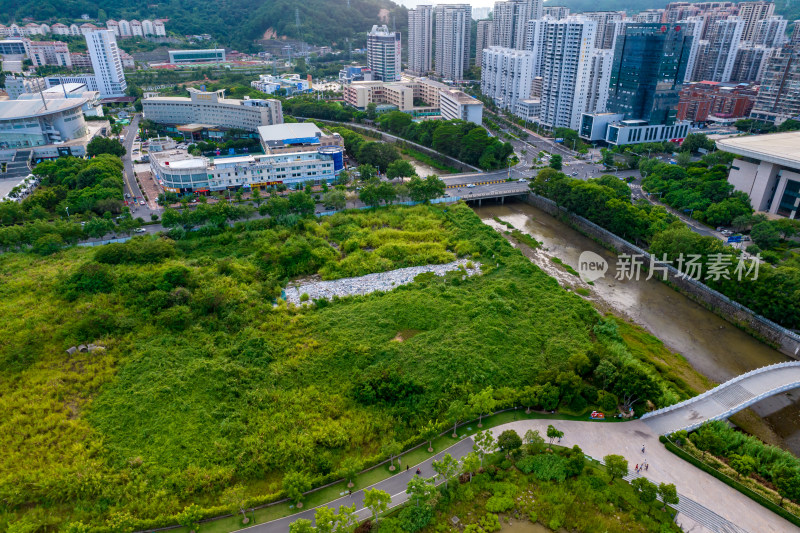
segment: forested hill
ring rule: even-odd
[[[649,9],[654,9],[663,8],[668,4],[670,0],[603,0],[599,2],[596,0],[549,0],[545,2],[545,6],[565,6],[570,8],[571,12],[594,11],[598,10],[611,11],[625,11],[630,14]],[[800,18],[800,3],[795,0],[774,0],[775,6],[775,13],[782,16],[791,22]],[[747,0],[731,0],[735,2]]]
[[[332,0],[217,0],[213,2],[201,0],[0,0],[0,20],[21,22],[23,18],[30,17],[37,21],[72,21],[85,14],[104,22],[107,18],[120,19],[168,18],[167,31],[182,34],[210,33],[220,44],[241,50],[251,49],[254,41],[261,38],[267,29],[272,28],[281,36],[301,39],[316,45],[343,45],[345,38],[362,37],[353,47],[363,47],[365,34],[373,24],[379,24],[381,10],[387,10],[389,27],[394,16],[397,29],[404,32],[407,25],[407,10],[389,0],[348,0]],[[296,9],[300,22],[299,31],[296,25]]]

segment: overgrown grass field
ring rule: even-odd
[[[175,524],[175,515],[191,502],[202,506],[207,517],[231,511],[223,496],[227,487],[244,484],[250,506],[280,498],[282,475],[294,471],[306,472],[317,484],[339,478],[344,459],[354,458],[365,467],[385,458],[380,449],[391,440],[406,446],[420,442],[420,430],[431,420],[443,427],[453,423],[446,413],[450,404],[492,386],[496,408],[513,405],[542,406],[554,401],[579,412],[614,397],[615,375],[593,372],[600,362],[611,362],[622,382],[627,368],[649,384],[645,398],[657,404],[672,403],[688,394],[680,379],[672,381],[646,362],[646,344],[631,353],[613,321],[601,318],[589,303],[559,286],[464,205],[387,208],[300,221],[288,228],[263,219],[176,240],[165,237],[139,237],[127,244],[69,249],[46,258],[23,252],[0,255],[0,452],[0,528],[18,531],[57,530],[71,523],[73,530],[123,531]],[[427,275],[393,291],[293,308],[279,298],[287,280],[317,274],[329,280],[414,265],[449,262],[460,256],[482,263],[482,275],[464,278],[458,270],[443,277]],[[68,355],[66,348],[92,342],[106,349]],[[550,399],[532,385],[549,383]]]

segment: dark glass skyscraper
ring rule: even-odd
[[[675,123],[680,90],[686,71],[692,41],[692,37],[678,24],[644,23],[634,23],[625,25],[625,31],[617,37],[614,53],[607,110],[612,113],[624,114],[624,120],[644,120],[651,124],[671,125]]]

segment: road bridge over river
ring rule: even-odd
[[[642,421],[658,434],[668,434],[676,431],[696,429],[707,421],[724,419],[766,398],[800,387],[800,361],[791,361],[763,367],[741,375],[702,394],[669,407],[648,413],[642,416]]]

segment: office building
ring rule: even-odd
[[[156,123],[182,126],[189,125],[199,126],[198,130],[215,128],[232,129],[239,129],[255,132],[259,126],[283,123],[281,101],[270,99],[251,99],[247,97],[242,100],[225,98],[224,91],[206,92],[189,87],[190,97],[156,97],[142,99],[144,117]]]
[[[471,38],[471,6],[467,4],[445,4],[436,6],[435,11],[436,28],[435,33],[435,61],[434,65],[435,71],[438,75],[448,80],[464,80],[464,73],[469,70],[470,62]]]
[[[540,124],[550,128],[565,127],[578,130],[581,114],[586,111],[587,102],[591,99],[591,85],[589,81],[592,75],[590,58],[593,51],[597,28],[596,21],[577,16],[565,19],[548,21],[545,30],[546,45],[543,51],[541,68],[542,84]]]
[[[493,21],[489,20],[481,20],[477,22],[476,66],[480,67],[482,59],[482,50],[491,47],[493,44]]]
[[[496,105],[504,109],[515,110],[518,100],[529,98],[533,76],[534,54],[529,51],[493,46],[482,51],[481,93],[493,100]]]
[[[367,66],[359,65],[349,65],[340,70],[339,75],[339,81],[343,84],[349,84],[355,81],[372,81],[372,72]]]
[[[694,81],[711,81],[726,82],[730,80],[738,50],[741,45],[741,36],[745,25],[743,20],[738,17],[729,17],[722,20],[717,20],[712,24],[705,48],[701,42],[701,52],[698,57],[693,75]]]
[[[478,100],[459,90],[448,89],[440,90],[439,97],[439,102],[441,117],[445,120],[462,120],[478,125],[482,125],[482,120],[483,104]]]
[[[677,120],[687,120],[692,122],[721,121],[728,121],[749,116],[759,89],[751,84],[722,83],[705,81],[684,85],[679,94],[679,102],[677,108]]]
[[[585,113],[580,120],[579,134],[590,141],[600,140],[617,145],[646,142],[677,141],[683,138],[688,131],[688,123],[678,123],[676,110],[690,52],[691,38],[679,24],[632,23],[626,26],[625,32],[618,37],[615,47],[607,109],[607,113]]]
[[[530,4],[524,0],[497,1],[494,6],[493,17],[493,30],[492,45],[504,48],[517,49],[521,50],[525,48],[525,43],[527,27],[527,21],[531,19],[529,15]]]
[[[279,91],[284,95],[289,96],[312,92],[308,79],[302,77],[298,74],[285,74],[281,76],[276,76],[268,75],[260,75],[258,80],[251,81],[251,87],[268,94],[274,94]]]
[[[750,116],[755,119],[779,125],[788,119],[792,119],[800,116],[800,51],[797,47],[789,46],[784,46],[768,59],[760,85],[759,93]]]
[[[625,19],[625,12],[621,11],[598,11],[594,12],[584,12],[579,15],[582,17],[588,18],[597,22],[597,29],[594,47],[601,49],[613,49],[617,24]]]
[[[46,87],[45,79],[38,77],[31,77],[8,75],[5,78],[5,88],[10,100],[15,100],[21,95],[27,93],[31,93],[33,94],[42,92]]]
[[[87,47],[91,62],[98,90],[103,98],[122,96],[126,94],[127,85],[125,79],[120,52],[113,32],[109,30],[98,30],[86,34]]]
[[[82,110],[85,101],[81,98],[52,98],[43,100],[39,94],[32,100],[23,99],[0,101],[0,149],[12,149],[29,148],[68,142],[87,136],[88,131]]]
[[[343,98],[346,103],[360,110],[365,110],[369,104],[376,104],[378,112],[393,110],[406,112],[415,117],[426,117],[459,118],[465,115],[473,119],[477,116],[475,106],[483,106],[478,99],[467,100],[467,95],[451,89],[448,85],[424,77],[414,78],[400,82],[354,82],[344,87]],[[442,104],[441,99],[444,92],[448,92],[449,102]]]
[[[537,98],[526,99],[518,100],[514,112],[515,115],[526,121],[537,121],[541,110],[541,101]]]
[[[760,212],[766,212],[794,219],[798,218],[800,199],[800,152],[797,148],[800,144],[800,131],[774,134],[736,137],[718,140],[717,148],[738,156],[732,163],[728,181],[736,190],[748,193],[753,209]]]
[[[408,10],[408,53],[407,62],[409,71],[417,75],[423,75],[432,70],[433,50],[433,6],[429,5],[420,5],[415,9]]]
[[[385,81],[399,81],[401,74],[401,33],[390,31],[386,25],[374,25],[367,37],[367,54],[368,66],[372,72],[374,80]]]
[[[168,50],[169,64],[181,64],[204,63],[223,62],[226,60],[225,49],[206,49],[202,50]]]
[[[746,41],[752,41],[755,35],[758,22],[773,15],[775,6],[773,2],[769,1],[758,1],[754,2],[742,2],[738,4],[738,15],[744,23],[744,27],[741,36],[741,40]]]
[[[211,191],[245,189],[263,189],[277,185],[285,185],[291,188],[299,188],[309,183],[315,185],[332,182],[343,168],[343,141],[337,134],[326,136],[314,125],[309,123],[260,127],[258,131],[259,139],[265,154],[252,156],[217,157],[213,159],[192,156],[183,151],[164,151],[151,154],[150,167],[153,174],[166,190],[177,193],[186,192],[206,193]]]
[[[344,147],[344,140],[338,132],[326,136],[312,121],[302,123],[289,123],[258,127],[259,140],[264,153],[269,154],[291,153],[316,151],[321,147]]]

